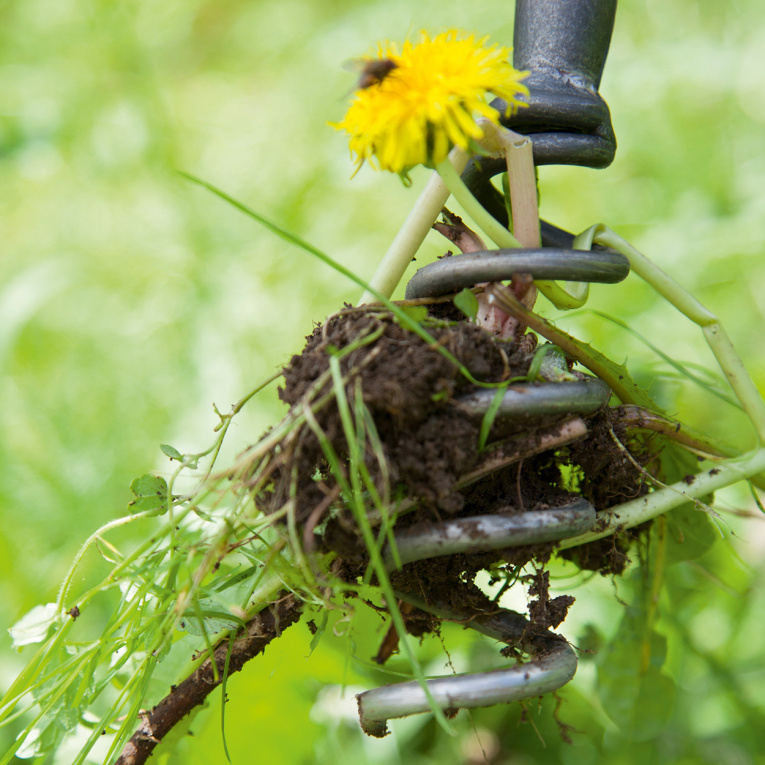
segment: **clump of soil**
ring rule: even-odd
[[[368,478],[363,490],[383,497],[400,496],[409,512],[397,518],[396,529],[415,523],[436,523],[445,518],[497,513],[510,514],[561,506],[583,496],[600,511],[645,492],[641,472],[623,451],[628,436],[608,409],[585,418],[589,434],[567,446],[527,456],[468,485],[460,482],[482,458],[478,448],[481,421],[460,408],[456,400],[474,385],[458,367],[459,363],[478,381],[499,382],[527,375],[536,340],[527,334],[520,342],[502,341],[469,322],[435,321],[426,328],[433,340],[428,342],[400,325],[389,312],[376,308],[348,309],[313,330],[302,353],[293,357],[285,369],[280,398],[296,412],[307,411],[307,421],[283,440],[268,492],[257,501],[266,512],[276,512],[294,497],[296,523],[303,525],[305,543],[335,550],[342,560],[335,569],[352,579],[366,568],[366,552],[350,511],[339,506],[338,468],[348,481],[349,453],[354,449],[362,453]],[[493,552],[446,556],[409,564],[391,575],[394,587],[460,606],[486,601],[475,592],[474,574],[496,563],[517,568],[532,560],[542,565],[553,551],[553,543]],[[579,565],[613,573],[627,566],[626,552],[612,539],[577,550]],[[561,622],[573,598],[547,598],[547,580],[543,577],[532,584],[537,599],[532,622],[545,630]],[[558,423],[569,415],[539,417],[523,416],[502,424],[501,438],[512,443]],[[350,447],[337,397],[346,402],[354,434]],[[330,362],[336,359],[333,377]]]
[[[529,595],[534,597],[529,606],[530,621],[535,627],[543,629],[556,628],[563,622],[566,617],[568,610],[574,602],[574,597],[566,595],[550,598],[549,593],[549,572],[538,570],[534,575],[530,577],[531,583],[528,591]]]
[[[476,461],[480,424],[452,405],[455,397],[471,388],[472,384],[438,348],[446,350],[479,381],[495,382],[527,374],[532,355],[506,343],[501,343],[475,325],[464,322],[428,328],[438,347],[432,347],[382,313],[354,311],[333,317],[309,336],[303,353],[293,357],[285,369],[281,400],[295,407],[313,387],[314,399],[333,391],[332,379],[317,386],[318,379],[327,372],[330,354],[337,354],[349,401],[359,395],[370,415],[383,449],[385,465],[381,464],[370,443],[366,444],[369,456],[368,467],[376,485],[383,491],[384,470],[390,486],[405,486],[408,494],[436,512],[454,514],[464,507],[464,496],[454,488],[458,477],[471,468]],[[318,465],[324,481],[330,481],[323,448],[313,432],[302,440],[296,453],[298,520],[304,520],[323,495],[313,478]],[[334,401],[316,412],[316,422],[337,454],[347,453],[346,437]],[[364,343],[340,357],[338,353],[375,334],[374,342]],[[276,495],[277,505],[287,496],[283,490]]]

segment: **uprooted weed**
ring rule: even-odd
[[[562,506],[582,496],[600,511],[646,491],[642,475],[609,435],[615,431],[640,464],[650,460],[649,449],[627,435],[610,408],[584,418],[588,432],[577,440],[540,453],[536,446],[540,432],[553,432],[569,415],[521,416],[495,423],[486,448],[513,445],[520,456],[513,462],[466,484],[464,477],[485,463],[487,451],[479,450],[480,421],[459,406],[459,397],[474,386],[452,358],[480,382],[497,383],[526,378],[534,356],[535,338],[527,334],[520,343],[503,341],[469,322],[431,321],[426,327],[434,342],[429,343],[400,325],[389,312],[379,309],[346,309],[313,330],[302,353],[294,356],[286,367],[280,396],[296,418],[303,411],[304,421],[279,442],[265,489],[254,498],[259,509],[272,515],[288,509],[304,550],[332,551],[339,557],[332,569],[348,581],[363,575],[370,560],[355,518],[348,506],[352,471],[357,470],[369,518],[376,528],[395,522],[396,528],[474,515],[509,514]],[[463,606],[476,599],[473,580],[478,571],[501,564],[514,571],[531,561],[543,566],[555,548],[551,543],[504,550],[455,555],[412,563],[391,574],[394,587]],[[614,538],[578,551],[581,567],[619,574],[628,564],[625,545]],[[340,401],[353,421],[352,444]]]

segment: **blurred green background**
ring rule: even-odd
[[[358,288],[177,175],[178,169],[202,176],[369,278],[428,175],[416,170],[413,189],[404,189],[396,177],[363,170],[354,178],[344,138],[325,124],[341,117],[353,79],[341,62],[369,52],[378,40],[458,27],[512,44],[512,2],[248,0],[6,0],[0,3],[0,251],[0,625],[7,628],[34,605],[51,600],[81,542],[99,525],[127,511],[130,480],[147,471],[169,469],[157,445],[168,442],[187,453],[212,442],[213,402],[223,411],[300,349],[314,322],[358,297]],[[513,706],[458,717],[458,737],[447,738],[425,717],[400,722],[385,742],[362,738],[352,717],[353,704],[333,701],[341,684],[368,687],[379,680],[351,655],[368,660],[381,636],[380,620],[369,615],[354,624],[349,638],[327,638],[308,660],[310,633],[298,624],[230,684],[226,734],[233,761],[423,763],[765,762],[763,638],[763,523],[730,515],[731,528],[704,558],[672,568],[680,598],[660,627],[670,640],[668,668],[679,688],[665,730],[643,743],[630,742],[609,722],[595,697],[594,661],[585,654],[577,679],[562,694],[561,719],[575,727],[573,747],[560,742],[548,700],[520,727]],[[719,314],[762,391],[765,377],[763,288],[765,284],[765,8],[758,0],[649,0],[621,5],[601,91],[610,105],[620,149],[610,169],[542,168],[542,215],[573,232],[603,221],[631,240]],[[586,312],[557,321],[631,369],[670,412],[746,449],[753,442],[743,417],[681,381],[630,334]],[[699,332],[632,278],[626,285],[594,288],[591,306],[620,318],[676,359],[714,368]],[[615,634],[631,584],[573,578],[562,568],[555,592],[573,591],[578,601],[562,631],[578,646]],[[222,763],[218,695],[193,723],[194,737],[158,751],[157,763]],[[229,455],[249,444],[283,413],[273,387],[248,405],[229,441]],[[457,668],[493,649],[457,629],[444,631],[444,642]],[[0,630],[0,690],[4,690],[25,661]],[[432,638],[421,649],[434,673],[445,671],[442,643]],[[720,499],[733,510],[753,509],[748,492],[734,489]],[[417,261],[420,266],[448,248],[432,233]],[[122,532],[120,544],[150,533],[148,526]],[[1,731],[0,752],[13,735]]]

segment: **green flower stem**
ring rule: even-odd
[[[765,443],[765,403],[718,318],[685,289],[621,237],[605,226],[599,224],[584,232],[595,242],[617,249],[629,259],[632,270],[649,284],[689,319],[701,327],[704,335],[720,367],[755,428],[760,444]]]
[[[533,157],[533,146],[530,138],[506,129],[496,130],[496,137],[506,158],[514,234],[523,247],[536,248],[540,246],[540,232],[536,175]],[[535,283],[540,292],[558,308],[563,309],[579,308],[586,303],[589,293],[589,284],[585,283],[567,282],[565,288],[554,281],[542,280]]]
[[[523,245],[512,233],[498,222],[477,200],[462,181],[460,175],[447,159],[435,167],[454,197],[473,220],[492,241],[500,248],[518,248]],[[531,167],[532,173],[528,175],[529,166],[523,145],[525,139],[510,131],[497,131],[496,138],[508,161],[508,172],[516,177],[510,179],[511,195],[515,191],[516,198],[520,193],[520,204],[528,208],[521,213],[524,220],[528,215],[529,191],[533,184],[533,207],[536,211],[536,182],[532,163]],[[587,294],[581,295],[578,290],[571,294],[555,281],[540,281],[535,283],[541,293],[558,308],[563,309],[579,308],[587,301]],[[512,154],[519,148],[521,152],[517,157]],[[516,206],[513,210],[514,218],[518,214]],[[533,247],[538,245],[539,238],[537,234],[536,243]],[[538,213],[535,213],[538,227]]]
[[[514,235],[494,218],[480,203],[465,185],[460,176],[460,171],[447,158],[437,165],[436,169],[452,195],[472,219],[499,248],[518,248],[522,246]]]
[[[531,140],[527,137],[509,130],[501,130],[499,135],[505,150],[514,234],[523,247],[536,248],[540,246],[540,230],[535,167],[533,157],[533,148]]]
[[[156,510],[148,510],[115,519],[99,527],[85,542],[78,551],[59,590],[56,604],[59,611],[63,610],[67,595],[76,570],[84,556],[93,544],[101,538],[101,536],[110,530],[133,522],[142,519],[156,516]]]
[[[689,484],[685,479],[639,498],[620,505],[611,512],[601,513],[597,529],[562,541],[557,546],[562,549],[578,546],[610,535],[621,529],[631,528],[671,510],[684,502],[693,501],[752,476],[765,470],[765,449],[760,449],[737,460],[721,465],[694,476]]]
[[[369,289],[365,290],[360,300],[360,304],[379,302],[374,295],[374,289],[389,299],[408,266],[446,203],[450,192],[439,173],[434,172],[425,187],[406,220],[391,244],[369,283]],[[468,162],[468,154],[459,147],[454,147],[445,161],[455,168],[458,177]]]

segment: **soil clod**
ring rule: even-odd
[[[585,426],[570,442],[553,438],[572,415],[518,416],[491,430],[487,451],[478,448],[482,423],[461,410],[454,399],[475,386],[466,374],[479,381],[493,383],[526,378],[534,356],[535,341],[503,341],[470,322],[433,319],[424,324],[432,343],[401,326],[390,312],[372,306],[368,310],[346,309],[313,330],[302,353],[294,356],[286,367],[280,397],[295,413],[306,412],[304,423],[283,440],[265,497],[258,500],[267,512],[280,512],[289,501],[296,525],[307,527],[306,537],[338,555],[341,562],[332,568],[350,578],[362,575],[369,560],[348,494],[349,485],[364,494],[370,524],[378,527],[387,514],[395,515],[395,529],[457,517],[499,513],[512,514],[561,506],[583,496],[600,512],[647,491],[640,467],[649,461],[648,449],[631,441],[613,409],[582,416]],[[549,574],[541,568],[555,550],[553,542],[495,551],[448,555],[409,564],[390,574],[395,589],[463,611],[469,606],[483,610],[489,602],[473,581],[477,572],[491,567],[493,571],[536,564],[531,587],[530,622],[534,631],[544,632],[561,624],[574,599],[568,595],[549,599]],[[628,564],[625,543],[612,538],[564,553],[582,568],[617,574]],[[387,635],[375,660],[383,661],[397,649],[396,637]],[[407,620],[407,628],[416,633],[433,629],[429,621]],[[495,448],[498,454],[517,454],[512,460],[497,460],[497,470],[486,456]]]

